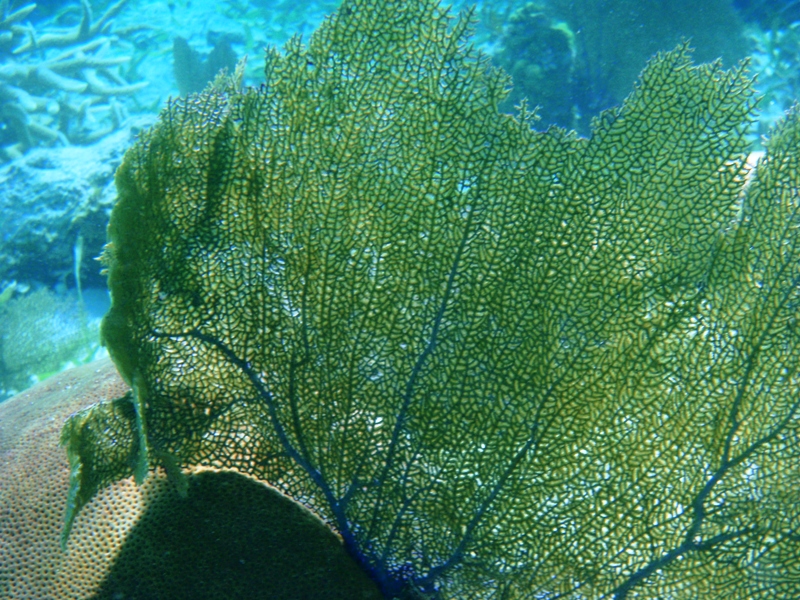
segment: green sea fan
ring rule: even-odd
[[[240,92],[234,82],[168,105],[157,124],[128,153],[116,177],[120,197],[111,219],[106,255],[113,305],[103,324],[103,340],[134,394],[74,416],[63,430],[74,472],[68,523],[100,486],[159,464],[227,466],[260,477],[317,512],[339,532],[348,551],[389,597],[494,598],[770,598],[800,596],[798,331],[798,114],[794,111],[774,134],[756,171],[748,170],[746,133],[753,116],[753,93],[744,65],[725,72],[718,64],[692,66],[685,46],[654,58],[623,105],[595,119],[590,140],[556,129],[536,134],[525,106],[516,118],[496,112],[509,80],[468,44],[469,14],[453,21],[432,2],[345,1],[304,47],[297,38],[267,56],[266,85]]]

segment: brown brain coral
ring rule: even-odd
[[[201,598],[287,598],[314,597],[323,590],[327,598],[376,598],[379,593],[343,552],[340,540],[317,517],[262,483],[233,472],[207,469],[187,471],[186,493],[179,493],[163,473],[154,473],[139,487],[129,477],[102,491],[77,518],[65,553],[60,547],[70,470],[64,451],[58,445],[60,429],[68,415],[86,406],[122,395],[127,389],[108,360],[65,372],[0,405],[0,599]]]
[[[78,567],[78,551],[66,556],[60,552],[59,538],[65,511],[64,492],[69,484],[69,465],[58,443],[62,423],[73,412],[87,405],[118,396],[127,390],[110,362],[104,361],[66,372],[31,389],[0,405],[0,551],[0,598],[25,598],[70,597],[64,584],[64,569]],[[70,574],[75,581],[83,580],[82,589],[88,590],[97,585],[100,576],[95,574],[94,581],[84,580],[83,568]],[[80,547],[81,541],[70,542],[71,548]]]

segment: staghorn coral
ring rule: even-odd
[[[127,154],[116,176],[120,198],[112,214],[106,258],[113,304],[101,328],[105,344],[134,394],[73,416],[63,430],[73,470],[68,522],[99,489],[131,473],[143,480],[151,467],[200,464],[249,472],[318,512],[339,532],[349,552],[388,597],[489,598],[790,598],[799,596],[800,344],[796,322],[800,294],[798,255],[800,113],[796,111],[775,131],[755,171],[747,165],[754,96],[745,66],[692,65],[685,45],[653,58],[625,103],[594,120],[589,140],[556,129],[535,133],[524,104],[517,118],[497,113],[509,81],[468,44],[469,14],[453,22],[433,1],[352,0],[322,26],[304,47],[295,37],[282,53],[268,52],[265,86],[240,92],[236,80],[167,106],[156,126]]]
[[[16,158],[30,148],[38,145],[91,143],[118,128],[128,113],[120,98],[134,93],[146,86],[147,82],[128,83],[118,69],[131,58],[120,52],[120,40],[113,30],[113,19],[124,7],[129,0],[118,0],[99,18],[95,20],[88,0],[80,0],[81,16],[79,22],[66,29],[43,23],[32,24],[25,21],[35,15],[35,4],[28,4],[14,10],[7,0],[0,2],[0,113],[0,149],[4,158]]]

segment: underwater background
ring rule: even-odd
[[[0,1],[0,598],[400,598],[631,598],[745,600],[800,597],[800,152],[800,2],[575,0],[457,4],[450,15],[433,0],[343,0],[339,2],[76,0],[49,2]]]
[[[263,79],[264,47],[283,44],[294,34],[306,38],[339,3],[333,2],[246,0],[102,1],[94,0],[31,3],[18,0],[0,1],[0,322],[0,399],[5,399],[53,373],[104,355],[98,343],[98,324],[109,303],[98,257],[105,242],[108,217],[115,200],[113,173],[138,132],[152,123],[169,98],[201,91],[221,69],[232,70],[239,59],[247,57],[245,84],[256,84]],[[753,149],[759,150],[760,139],[800,94],[800,2],[767,0],[539,0],[535,2],[477,2],[475,43],[514,78],[514,90],[500,108],[511,113],[523,98],[538,109],[537,129],[558,125],[587,136],[592,117],[624,100],[649,57],[688,39],[698,63],[721,59],[726,68],[747,57],[761,97],[759,119],[751,133]]]

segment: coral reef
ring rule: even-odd
[[[236,473],[205,469],[188,469],[184,474],[187,480],[182,493],[163,472],[154,473],[142,487],[130,480],[119,481],[96,498],[79,518],[65,553],[58,545],[66,508],[63,499],[69,487],[69,465],[58,440],[61,425],[70,413],[124,394],[127,388],[107,359],[62,374],[0,405],[0,541],[0,598],[34,600],[93,600],[120,598],[168,598],[172,600],[218,600],[222,598],[281,599],[311,598],[324,589],[326,599],[378,598],[376,589],[343,552],[341,543],[320,520],[264,484]]]
[[[100,265],[93,259],[99,255],[106,240],[106,225],[116,194],[113,177],[125,151],[141,130],[153,123],[155,117],[151,115],[131,116],[120,129],[90,145],[32,149],[21,158],[0,166],[0,212],[3,216],[0,226],[0,281],[7,282],[14,280],[25,284],[52,287],[65,284],[75,289],[73,249],[77,239],[82,238],[85,258],[82,273],[84,287],[105,287],[105,280],[100,275]]]
[[[223,69],[230,74],[234,71],[237,60],[236,55],[231,46],[232,41],[243,41],[230,34],[220,34],[209,32],[208,43],[212,46],[212,50],[207,56],[203,56],[197,51],[191,48],[187,40],[180,36],[175,37],[173,43],[173,54],[175,78],[181,95],[186,95],[202,91],[217,75]]]
[[[752,55],[752,69],[757,73],[756,88],[762,96],[760,104],[762,111],[762,117],[759,121],[758,134],[762,136],[768,134],[769,130],[786,112],[800,95],[800,71],[797,67],[800,63],[800,21],[790,26],[773,29],[763,29],[751,26],[746,29],[753,48]]]
[[[746,20],[757,22],[766,29],[775,29],[785,27],[800,21],[800,0],[733,0],[734,5]]]
[[[74,415],[63,429],[73,470],[68,523],[97,492],[120,478],[195,464],[246,471],[316,511],[338,531],[347,549],[387,597],[486,598],[707,598],[723,590],[729,600],[800,597],[798,444],[800,407],[798,367],[800,112],[795,111],[775,130],[757,167],[749,166],[747,133],[754,118],[755,95],[744,63],[726,72],[719,62],[695,67],[685,44],[653,58],[622,105],[595,118],[588,140],[556,128],[536,133],[526,106],[514,117],[497,112],[510,82],[468,43],[469,13],[454,21],[432,1],[351,0],[304,44],[294,37],[282,52],[268,51],[264,86],[241,91],[239,77],[172,104],[122,161],[105,255],[113,304],[102,325],[103,339],[133,394]]]
[[[28,4],[15,9],[9,0],[0,0],[0,120],[0,157],[5,160],[19,157],[30,148],[40,145],[92,143],[120,127],[127,115],[127,108],[121,99],[142,89],[148,82],[127,82],[119,68],[131,59],[113,28],[113,19],[127,4],[128,0],[118,0],[95,20],[89,0],[80,0],[80,18],[69,27],[62,27],[51,21],[34,23],[30,21],[36,14],[36,4]]]
[[[99,323],[95,320],[90,320],[81,303],[72,295],[57,295],[46,287],[14,298],[0,305],[0,400],[28,387],[34,382],[62,370],[71,364],[80,364],[91,360],[98,348],[98,337]]]
[[[0,404],[0,504],[0,584],[0,598],[27,598],[39,600],[81,597],[74,591],[95,588],[103,573],[94,569],[102,555],[95,555],[89,545],[86,552],[63,553],[59,543],[59,533],[63,525],[66,508],[62,498],[69,485],[69,464],[58,442],[63,421],[72,413],[92,403],[106,401],[124,394],[127,388],[107,359],[101,363],[80,367],[51,378],[18,396]],[[99,550],[115,544],[112,526],[96,529]],[[116,510],[112,501],[98,505],[109,508],[109,513],[101,509],[99,514],[110,514],[119,518],[118,523],[124,523],[130,518],[125,510]],[[86,544],[85,540],[70,547],[79,549]],[[124,485],[116,489],[124,494]],[[129,512],[136,512],[135,504]]]
[[[691,40],[697,61],[709,62],[721,57],[728,67],[743,58],[747,50],[742,22],[728,0],[711,0],[700,5],[692,0],[673,0],[669,2],[642,2],[638,0],[539,0],[525,4],[511,15],[501,40],[502,49],[495,57],[497,62],[507,70],[514,80],[514,90],[503,107],[510,111],[523,97],[537,107],[545,125],[555,124],[578,131],[582,135],[588,134],[590,121],[603,110],[619,104],[625,97],[649,58],[659,51],[669,50],[683,40]]]

